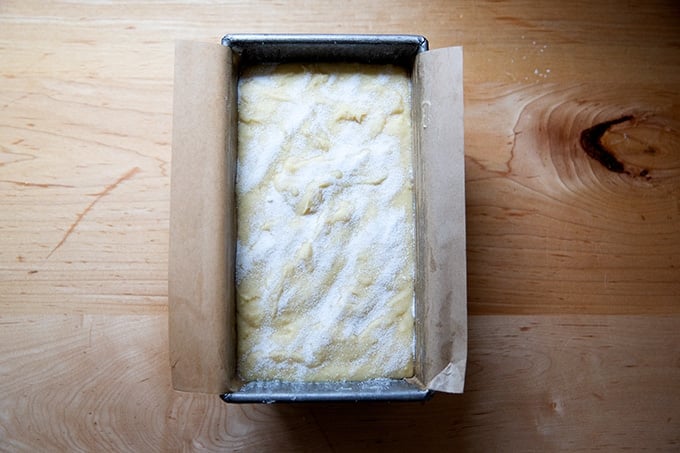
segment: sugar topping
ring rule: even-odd
[[[239,370],[244,379],[324,380],[359,380],[381,377],[404,377],[412,373],[413,347],[413,255],[414,231],[411,164],[410,81],[402,69],[390,66],[346,65],[266,65],[249,68],[239,81],[239,150],[237,176],[238,235],[236,269],[239,351]]]

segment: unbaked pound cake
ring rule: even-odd
[[[414,338],[414,212],[412,162],[411,83],[407,71],[394,65],[334,64],[255,65],[245,69],[238,82],[238,148],[236,194],[238,236],[236,258],[238,372],[243,380],[328,381],[411,377],[413,373]]]

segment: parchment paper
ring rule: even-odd
[[[176,49],[173,126],[169,279],[169,327],[172,376],[174,389],[208,393],[222,393],[237,389],[240,383],[236,377],[234,294],[234,183],[236,148],[236,68],[229,49],[224,46],[192,42],[179,42]],[[416,377],[409,381],[437,391],[459,393],[463,391],[467,350],[467,338],[462,60],[462,48],[446,48],[418,54],[413,71],[414,101],[417,282],[416,287]]]

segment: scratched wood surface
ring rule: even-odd
[[[0,404],[0,451],[174,451],[178,450],[303,451],[498,450],[680,450],[680,8],[676,2],[445,2],[303,2],[91,2],[0,1]],[[466,163],[470,338],[466,394],[458,396],[439,395],[425,404],[229,406],[212,396],[173,392],[170,387],[167,342],[167,258],[173,47],[176,38],[216,42],[224,32],[417,32],[428,37],[432,48],[463,44],[465,57]]]

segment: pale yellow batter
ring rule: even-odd
[[[407,73],[399,67],[350,64],[285,65],[259,65],[246,69],[239,81],[239,141],[237,179],[237,321],[239,373],[244,380],[281,380],[296,381],[361,380],[383,377],[397,378],[413,376],[414,220],[412,186],[411,85]]]

